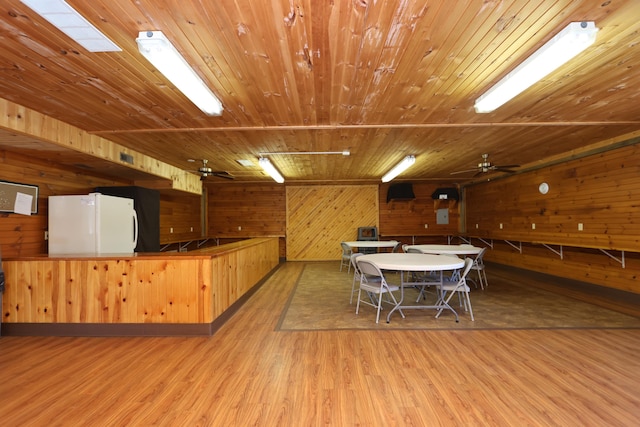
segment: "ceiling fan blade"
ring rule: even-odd
[[[471,169],[465,170],[452,172],[449,174],[453,175],[456,174],[467,173],[471,172],[478,171],[478,168],[473,168],[475,169]]]
[[[236,178],[231,174],[229,172],[223,171],[215,171],[211,173],[212,175],[217,177],[232,180]]]
[[[494,170],[501,172],[510,173],[515,173],[516,171],[502,167],[496,167]]]
[[[496,168],[505,169],[516,168],[520,167],[520,165],[514,164],[510,165],[499,165],[495,166]]]

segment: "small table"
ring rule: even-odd
[[[478,255],[482,249],[481,247],[477,247],[469,245],[448,245],[426,244],[421,245],[410,245],[405,249],[415,249],[425,254],[452,255]]]
[[[387,314],[387,323],[389,323],[392,313],[400,309],[425,308],[440,310],[447,309],[453,312],[456,318],[456,322],[459,322],[458,314],[442,297],[442,290],[440,289],[438,300],[435,305],[402,305],[404,300],[404,286],[405,284],[403,276],[404,271],[440,271],[440,280],[439,285],[442,285],[442,272],[446,270],[455,270],[464,267],[464,260],[445,255],[420,254],[412,253],[381,253],[377,254],[363,255],[358,257],[358,261],[365,260],[372,262],[381,270],[401,271],[401,283],[400,287],[401,295],[396,306]]]

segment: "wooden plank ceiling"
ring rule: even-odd
[[[484,152],[494,164],[518,164],[521,171],[588,150],[605,148],[640,136],[640,2],[612,0],[483,0],[453,1],[347,0],[343,1],[289,0],[252,1],[248,0],[68,0],[69,4],[120,47],[122,52],[90,53],[17,0],[4,0],[0,5],[0,97],[187,171],[198,167],[187,159],[208,159],[210,168],[232,172],[237,182],[270,181],[257,165],[257,158],[264,152],[350,151],[352,155],[270,155],[271,160],[289,182],[377,182],[384,173],[408,154],[416,155],[416,164],[400,177],[406,180],[449,180],[455,184],[472,179],[476,173],[450,174],[476,167]],[[599,30],[596,43],[582,55],[491,114],[476,114],[472,105],[477,97],[571,21],[595,21]],[[139,31],[162,30],[220,99],[225,108],[221,117],[206,116],[181,94],[139,54],[135,40]],[[59,148],[50,150],[33,135],[27,139],[4,129],[0,139],[0,148],[65,162]],[[253,167],[240,166],[238,159],[252,160]],[[75,152],[69,163],[82,163]],[[103,173],[115,173],[105,163]]]

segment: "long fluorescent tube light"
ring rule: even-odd
[[[275,181],[279,183],[283,183],[284,179],[281,174],[277,171],[271,162],[266,158],[262,157],[260,158],[259,159],[259,164]]]
[[[341,151],[308,151],[286,152],[262,152],[258,154],[262,156],[275,155],[330,155],[337,154],[345,156],[350,156],[350,150],[345,150]]]
[[[474,106],[477,113],[487,113],[493,111],[531,86],[576,56],[594,43],[598,29],[593,21],[586,22],[575,22],[571,23],[485,93],[477,99]]]
[[[114,43],[109,39],[87,20],[68,4],[63,0],[22,0],[20,1],[86,49],[91,52],[106,52],[121,51],[121,48]]]
[[[411,155],[405,157],[405,158],[386,174],[382,178],[382,182],[388,182],[395,178],[398,175],[403,172],[408,168],[415,163],[415,156]]]
[[[142,31],[136,40],[140,53],[159,71],[170,81],[188,98],[207,115],[218,116],[222,114],[223,107],[220,101],[206,85],[172,44],[161,31]]]

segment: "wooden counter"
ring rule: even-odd
[[[138,253],[130,255],[70,256],[44,256],[2,260],[6,276],[6,289],[2,303],[2,335],[210,335],[229,314],[231,306],[237,304],[279,264],[278,238],[255,238],[216,247],[181,253]]]

